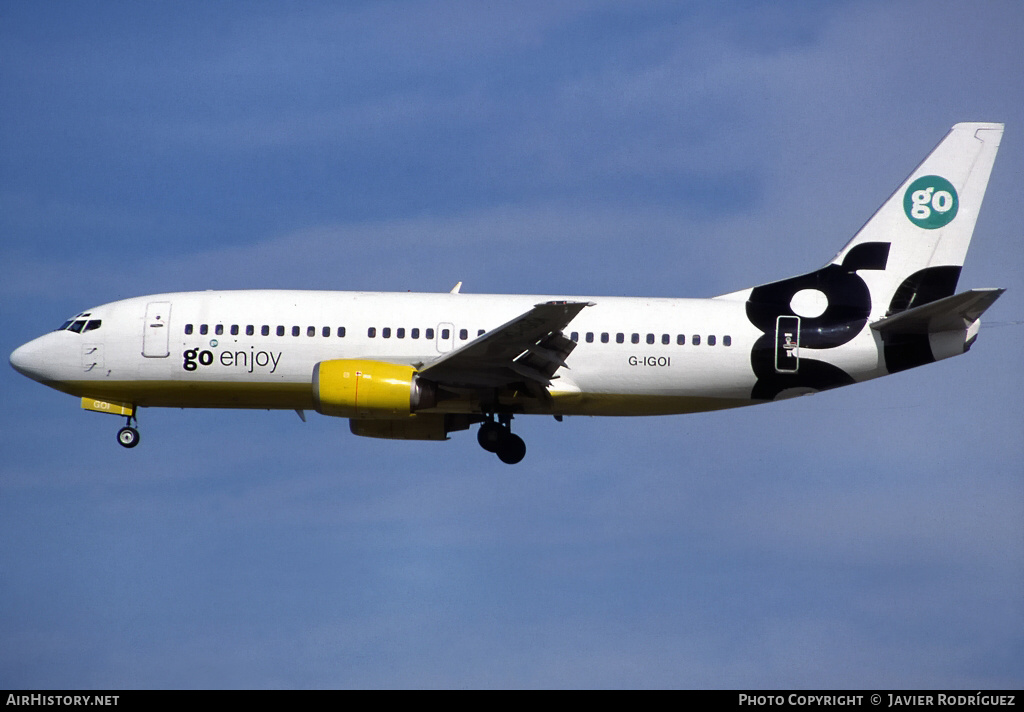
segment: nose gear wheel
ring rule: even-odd
[[[140,438],[139,430],[132,426],[134,418],[128,415],[126,426],[121,428],[117,434],[117,440],[120,445],[126,448],[133,448],[138,445]]]

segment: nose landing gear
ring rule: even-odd
[[[117,434],[117,440],[120,445],[126,448],[134,448],[140,442],[140,435],[137,429],[132,426],[133,420],[137,426],[137,420],[132,416],[128,416],[126,426],[121,428]]]
[[[525,456],[526,446],[522,438],[512,433],[510,428],[511,414],[499,414],[497,422],[490,420],[484,422],[478,432],[478,442],[483,449],[496,454],[501,461],[507,464],[515,464],[521,461]]]

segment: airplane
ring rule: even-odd
[[[125,448],[138,446],[137,412],[147,407],[285,409],[348,418],[354,435],[388,439],[439,440],[478,424],[478,443],[508,465],[522,461],[527,446],[510,428],[516,415],[629,416],[694,413],[764,403],[865,381],[965,353],[977,340],[981,316],[1005,290],[993,288],[955,292],[1004,128],[1002,123],[958,123],[829,263],[813,272],[706,299],[461,294],[461,281],[448,293],[406,293],[266,290],[165,293],[116,301],[78,313],[57,329],[18,348],[9,356],[12,367],[27,377],[81,399],[81,408],[127,418],[116,439]]]

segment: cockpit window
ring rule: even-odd
[[[95,330],[100,328],[102,324],[102,320],[98,319],[88,319],[80,318],[89,316],[89,314],[83,314],[68,320],[59,327],[56,331],[68,330],[77,333],[83,333]]]

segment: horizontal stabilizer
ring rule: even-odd
[[[972,290],[933,301],[923,305],[885,317],[871,324],[871,328],[883,334],[932,334],[940,332],[964,330],[979,318],[999,297],[1006,290],[998,288]]]

